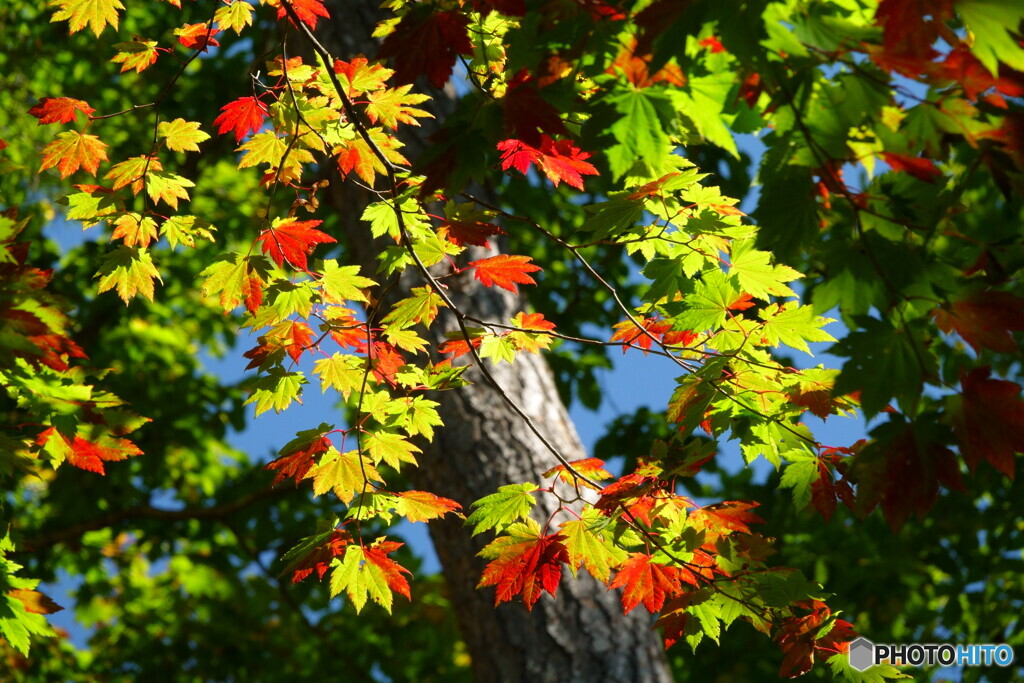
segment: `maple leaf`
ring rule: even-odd
[[[473,534],[475,535],[492,528],[500,532],[507,528],[517,520],[527,518],[532,508],[536,503],[536,498],[531,494],[539,488],[531,483],[524,483],[501,486],[497,492],[484,497],[472,504],[474,510],[466,520],[466,525],[474,525]]]
[[[129,185],[134,195],[140,193],[144,185],[144,176],[150,172],[162,171],[162,164],[156,157],[138,156],[129,158],[112,166],[103,179],[108,180],[114,180],[112,190],[117,190]]]
[[[315,571],[318,579],[322,581],[324,576],[330,568],[332,562],[335,557],[343,556],[348,545],[354,541],[348,530],[336,528],[325,533],[305,539],[282,556],[281,560],[286,563],[281,575],[292,572],[291,583],[297,583],[305,579]]]
[[[97,288],[100,293],[116,288],[117,295],[127,304],[138,292],[152,301],[154,293],[154,279],[162,281],[159,273],[146,249],[122,245],[107,254],[104,258],[97,274],[101,277]]]
[[[948,308],[936,308],[932,314],[938,327],[944,332],[948,333],[955,330],[977,353],[983,347],[1004,353],[1015,353],[1018,347],[1010,332],[1024,330],[1024,299],[1003,291],[976,289],[952,301]]]
[[[450,77],[459,54],[470,55],[473,47],[469,37],[469,17],[455,10],[436,12],[429,6],[420,6],[406,13],[395,27],[394,31],[385,38],[378,53],[378,59],[394,58],[396,81],[401,84],[411,83],[422,74],[437,88],[442,88]]]
[[[65,609],[46,595],[36,590],[24,589],[13,589],[6,592],[6,595],[21,602],[27,612],[35,614],[52,614]]]
[[[567,132],[559,111],[549,102],[540,95],[538,84],[528,70],[524,68],[509,81],[505,95],[501,101],[503,107],[505,130],[510,137],[531,145],[540,145],[542,140],[541,134],[562,135]]]
[[[949,489],[964,491],[956,455],[924,425],[895,420],[879,426],[871,432],[875,439],[864,447],[853,459],[850,472],[851,479],[857,486],[857,511],[866,516],[880,503],[886,520],[894,532],[898,532],[912,512],[923,519],[937,499],[940,484]]]
[[[277,13],[277,20],[282,19],[288,15],[286,5],[290,6],[300,21],[315,30],[319,18],[330,18],[330,12],[324,7],[323,0],[280,0]]]
[[[491,560],[484,570],[477,588],[495,586],[495,606],[510,600],[517,595],[521,595],[526,608],[530,611],[545,590],[555,596],[562,574],[562,564],[570,562],[562,534],[541,535],[539,526],[535,522],[531,524],[515,523],[508,528],[508,535],[497,538],[480,551],[477,555]]]
[[[548,135],[542,135],[540,147],[535,148],[520,140],[510,139],[498,143],[497,148],[502,154],[502,170],[513,168],[525,174],[531,164],[536,163],[556,188],[563,181],[578,189],[583,190],[582,175],[598,175],[597,168],[584,160],[590,157],[589,153],[583,152],[569,140],[553,141]]]
[[[335,353],[331,357],[317,360],[314,365],[314,374],[318,376],[321,382],[322,392],[326,393],[328,387],[338,391],[346,401],[353,391],[359,391],[362,385],[367,360],[354,356]],[[356,330],[352,333],[360,335],[365,339],[365,331]]]
[[[119,22],[118,10],[124,10],[124,5],[118,0],[48,0],[47,5],[58,9],[50,19],[50,23],[61,20],[69,20],[69,32],[72,34],[88,26],[97,38],[109,24],[116,30]]]
[[[49,453],[61,453],[65,461],[72,466],[105,476],[104,462],[121,461],[129,457],[141,455],[142,451],[134,444],[126,439],[119,439],[103,436],[93,442],[77,435],[72,439],[57,431],[53,426],[38,434],[35,444],[46,447]],[[56,440],[57,444],[50,444],[50,440]]]
[[[220,115],[214,120],[213,124],[218,127],[218,134],[225,134],[229,131],[234,131],[237,143],[250,133],[259,130],[269,113],[267,108],[258,98],[249,96],[240,98],[223,106]]]
[[[472,262],[468,267],[475,268],[475,276],[485,287],[497,286],[517,294],[516,283],[523,284],[537,284],[528,273],[542,270],[539,266],[530,263],[532,257],[513,255],[499,254],[499,255]]]
[[[176,210],[178,206],[178,199],[188,200],[189,196],[186,188],[195,187],[193,182],[179,175],[163,171],[154,171],[146,174],[145,183],[147,193],[154,202],[163,201]]]
[[[121,239],[125,245],[130,247],[135,246],[148,247],[151,242],[157,239],[157,228],[156,221],[151,217],[133,213],[128,213],[118,218],[114,223],[114,230],[110,239]]]
[[[171,121],[158,123],[158,136],[163,139],[167,148],[173,151],[183,152],[192,151],[199,152],[198,144],[207,140],[211,137],[205,132],[201,130],[199,122],[188,122],[180,117]]]
[[[417,126],[421,125],[415,118],[433,118],[433,114],[410,105],[421,104],[431,98],[427,95],[409,92],[413,85],[408,84],[392,89],[378,90],[367,94],[368,103],[366,107],[366,113],[372,124],[382,123],[392,129],[397,129],[400,122]]]
[[[585,510],[581,519],[564,522],[561,526],[564,542],[569,558],[567,563],[575,576],[581,563],[593,577],[604,583],[608,582],[612,570],[620,566],[628,558],[628,553],[607,540],[599,530],[600,517],[593,509]]]
[[[942,175],[942,171],[938,169],[932,160],[920,157],[913,157],[901,154],[889,152],[882,152],[881,156],[893,171],[906,173],[922,181],[933,183]]]
[[[88,116],[95,111],[87,102],[73,98],[63,97],[56,98],[44,97],[33,107],[28,110],[29,114],[39,119],[39,125],[54,123],[67,123],[75,120],[79,111]]]
[[[604,469],[604,461],[591,457],[569,462],[567,466],[560,464],[544,472],[541,476],[545,478],[557,475],[560,480],[570,485],[578,483],[589,485],[576,479],[576,474],[593,479],[609,479],[613,476]]]
[[[411,595],[409,584],[403,574],[411,574],[408,570],[386,556],[401,547],[403,543],[387,541],[382,538],[370,546],[349,545],[342,559],[333,561],[335,567],[331,579],[331,596],[336,595],[344,589],[358,614],[369,598],[386,609],[390,614],[393,601],[393,592],[397,592],[409,599]]]
[[[206,52],[209,47],[214,47],[219,46],[219,42],[213,37],[219,33],[220,29],[214,28],[210,25],[205,23],[197,23],[195,24],[186,24],[174,30],[174,34],[177,38],[178,42],[184,47],[190,49],[197,49],[202,52]]]
[[[679,569],[654,562],[652,556],[641,553],[636,553],[626,560],[609,585],[610,588],[623,588],[622,599],[624,613],[628,613],[640,603],[652,613],[656,613],[661,609],[667,596],[674,596],[681,591]]]
[[[720,503],[705,506],[692,511],[689,516],[690,523],[697,529],[706,529],[710,532],[720,534],[727,534],[733,532],[750,534],[750,524],[764,524],[764,519],[749,511],[758,506],[758,503],[749,501],[724,501]]]
[[[239,35],[246,26],[251,26],[253,22],[253,15],[254,9],[252,5],[244,0],[232,0],[230,3],[219,8],[215,13],[214,19],[222,30],[232,29]]]
[[[397,494],[398,498],[395,508],[396,512],[411,522],[424,522],[442,517],[450,512],[458,511],[462,507],[456,501],[438,496],[428,492],[411,490]]]
[[[446,239],[461,248],[468,245],[489,248],[489,243],[487,238],[499,234],[507,234],[498,226],[478,220],[460,220],[453,218],[449,218],[442,221],[438,229],[438,234],[442,239]]]
[[[779,672],[780,677],[794,678],[807,673],[812,668],[816,658],[825,661],[839,653],[847,651],[849,642],[856,638],[857,634],[850,623],[832,616],[831,611],[825,604],[815,599],[799,603],[812,611],[806,616],[793,615],[782,620],[777,629],[774,639],[785,654]]]
[[[344,503],[349,504],[357,494],[368,488],[372,488],[372,482],[383,482],[382,478],[371,462],[357,451],[340,452],[331,447],[305,475],[304,479],[313,479],[313,492],[316,497],[330,490]]]
[[[342,303],[346,301],[353,301],[368,302],[367,295],[363,292],[376,284],[373,280],[359,275],[360,266],[339,266],[335,259],[328,259],[323,261],[323,266],[320,281],[324,301],[330,303]]]
[[[643,329],[638,328],[636,324],[630,320],[623,321],[613,326],[615,332],[610,339],[611,342],[622,342],[623,354],[631,348],[640,348],[646,356],[656,339],[667,345],[674,345],[687,346],[697,339],[697,334],[688,330],[672,330],[672,324],[662,319],[649,317],[642,320]]]
[[[303,271],[307,269],[307,259],[318,243],[335,243],[336,239],[316,229],[322,220],[299,221],[292,219],[278,220],[271,227],[261,233],[256,242],[262,242],[262,251],[271,257],[278,266],[283,266],[286,261],[294,268]]]
[[[318,456],[325,454],[333,447],[331,440],[324,435],[327,430],[317,429],[299,433],[297,438],[281,449],[278,458],[265,465],[265,469],[277,471],[273,482],[274,486],[290,477],[294,479],[297,484],[306,478],[307,473],[316,463]]]
[[[517,17],[526,15],[526,8],[524,0],[472,0],[473,9],[480,13],[485,19],[492,10],[507,16]]]
[[[74,131],[68,131],[59,134],[56,139],[47,145],[42,151],[42,162],[40,172],[49,168],[56,166],[60,174],[61,178],[65,178],[81,168],[93,175],[97,172],[100,162],[107,160],[106,150],[108,146],[95,136]]]
[[[121,64],[120,73],[134,69],[138,74],[156,62],[158,54],[156,41],[141,40],[137,36],[135,41],[118,43],[113,46],[118,52],[110,61]]]
[[[947,399],[954,432],[960,445],[960,452],[972,472],[976,470],[979,461],[983,458],[1010,479],[1015,478],[1015,453],[1024,453],[1024,401],[1020,398],[1021,387],[1014,382],[990,378],[990,367],[983,367],[972,370],[961,378],[962,396]]]

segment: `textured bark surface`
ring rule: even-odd
[[[651,629],[652,619],[642,609],[623,616],[618,592],[612,592],[582,571],[575,580],[567,572],[555,598],[545,595],[529,613],[519,601],[495,608],[493,588],[475,589],[485,562],[475,555],[492,537],[488,532],[475,540],[458,518],[431,523],[430,527],[477,681],[659,682],[672,680],[658,635]],[[456,500],[465,506],[507,484],[535,480],[558,461],[475,367],[466,372],[473,386],[435,394],[445,424],[408,475],[416,487]],[[505,394],[524,410],[543,434],[567,460],[587,457],[559,396],[550,370],[543,358],[523,352],[514,364],[488,365]],[[336,56],[347,58],[360,53],[373,55],[377,46],[366,41],[376,17],[372,2],[347,2],[334,7],[335,21],[323,27],[321,38]],[[365,273],[375,271],[375,249],[365,224],[357,220],[368,198],[355,185],[333,182],[329,198],[344,227],[350,256],[364,264]],[[468,275],[446,282],[453,300],[462,311],[484,319],[505,322],[525,305],[519,298],[505,291],[483,288]],[[443,331],[458,329],[451,314],[443,312],[432,330],[435,342],[443,338]],[[545,496],[536,510],[538,522],[545,523],[556,504]],[[415,159],[426,138],[407,140],[407,157]],[[434,113],[441,119],[446,105],[444,93],[437,93]],[[418,274],[408,273],[405,286],[423,285]]]

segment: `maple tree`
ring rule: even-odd
[[[14,50],[2,60],[4,211],[0,219],[0,380],[5,388],[0,473],[9,484],[0,570],[5,665],[18,676],[76,677],[98,661],[122,672],[168,664],[131,633],[155,610],[154,640],[189,644],[188,665],[199,679],[281,671],[276,652],[318,663],[342,655],[365,673],[404,679],[467,675],[467,658],[453,655],[454,621],[429,609],[447,603],[436,582],[417,576],[395,522],[429,522],[464,545],[441,550],[453,593],[475,585],[497,608],[547,610],[577,574],[589,574],[626,615],[608,628],[643,630],[650,612],[673,661],[686,645],[718,670],[879,680],[903,675],[892,666],[854,672],[844,654],[859,628],[875,640],[939,640],[938,632],[1022,644],[1000,619],[1019,605],[1020,485],[1015,475],[1024,411],[1020,382],[1024,84],[1023,7],[991,1],[764,0],[743,4],[616,0],[389,3],[366,54],[340,52],[341,8],[319,0],[121,3],[116,0],[50,0],[48,9],[17,1],[0,11]],[[565,414],[534,407],[557,397],[518,395],[522,369],[542,352],[552,361],[563,397],[595,405],[595,374],[611,348],[671,363],[679,379],[664,411],[621,417],[586,458],[554,432]],[[547,461],[506,481],[439,464],[466,385],[482,387]],[[342,406],[336,424],[288,423],[294,437],[261,467],[226,443],[247,412],[297,414],[310,378]],[[56,639],[44,616],[59,608],[36,587],[58,569],[86,578],[77,612],[105,639],[132,647],[82,652]],[[198,352],[215,355],[246,332],[256,335],[243,383],[225,384],[204,373]],[[59,195],[62,216],[101,236],[58,259],[40,231]],[[258,626],[225,662],[211,612],[229,605]],[[827,444],[813,434],[807,417],[871,419],[869,439]],[[735,440],[747,465],[763,457],[776,473],[764,484],[722,470],[715,451]],[[489,643],[465,631],[476,614],[462,597],[452,599],[477,678],[518,674],[484,670]],[[854,574],[869,565],[894,584],[886,612]],[[761,663],[734,654],[740,622],[760,634]],[[842,368],[795,361],[827,342]],[[664,680],[664,663],[654,655],[648,674],[611,674],[625,680]],[[325,611],[337,595],[361,614],[356,621]],[[755,196],[750,198],[750,145],[761,145]],[[243,588],[227,586],[244,566],[261,573]],[[30,67],[31,45],[58,45],[72,39]],[[455,78],[461,95],[442,107],[440,89]],[[980,615],[963,598],[974,593],[992,609]],[[404,655],[402,664],[374,654],[385,646]],[[258,606],[271,602],[292,607],[268,617]],[[154,505],[155,491],[172,496],[178,507]],[[283,563],[267,567],[268,547]]]

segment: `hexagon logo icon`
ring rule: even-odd
[[[848,655],[850,667],[858,671],[864,671],[874,664],[874,644],[865,638],[860,637],[850,643]]]

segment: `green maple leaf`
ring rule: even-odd
[[[160,226],[160,234],[167,239],[169,244],[173,248],[180,244],[194,249],[196,237],[211,242],[215,241],[212,233],[216,230],[211,224],[198,217],[190,215],[177,215],[169,218]]]
[[[496,493],[487,496],[473,503],[474,510],[467,520],[467,524],[474,525],[473,534],[478,534],[488,529],[494,529],[500,533],[518,520],[528,518],[530,511],[537,501],[531,493],[538,488],[534,483],[526,483],[501,486]]]
[[[665,130],[675,118],[674,107],[669,98],[653,89],[639,89],[631,87],[618,87],[606,100],[620,116],[609,130],[619,143],[607,151],[614,179],[618,179],[629,171],[639,159],[649,165],[652,175],[656,175],[663,165],[664,152],[671,144]]]
[[[397,563],[389,559],[386,555],[401,546],[401,543],[385,541],[381,538],[373,546],[365,547],[357,545],[347,545],[343,558],[333,560],[335,568],[332,574],[330,586],[332,597],[344,590],[358,613],[370,598],[390,613],[393,605],[393,593],[397,592],[409,599],[410,595],[409,585],[403,575],[410,572]]]
[[[378,464],[382,461],[396,470],[400,469],[402,463],[410,463],[415,465],[417,461],[415,455],[422,450],[399,433],[388,431],[374,431],[364,435],[362,439],[362,445],[374,464]]]
[[[188,122],[181,118],[178,118],[168,122],[161,122],[158,126],[158,136],[164,139],[167,148],[173,151],[200,151],[198,145],[211,137],[201,129],[199,122]],[[237,4],[249,5],[242,2]]]
[[[516,354],[516,347],[514,339],[507,336],[485,335],[481,341],[478,352],[481,358],[490,358],[496,363],[503,361],[510,363],[514,362]]]
[[[101,264],[98,274],[100,278],[98,290],[101,293],[115,288],[118,295],[127,304],[138,292],[152,301],[154,293],[154,280],[162,280],[146,249],[121,245],[106,255]]]
[[[257,416],[271,409],[280,412],[295,402],[301,403],[301,387],[308,382],[302,372],[287,372],[277,367],[270,374],[258,377],[251,381],[250,386],[252,393],[249,398],[245,401],[245,405],[256,403],[255,414]]]
[[[48,0],[48,6],[59,8],[51,18],[50,23],[61,20],[68,20],[70,33],[74,33],[88,26],[97,38],[109,24],[116,30],[119,22],[118,10],[124,10],[124,5],[118,0]]]
[[[720,328],[725,320],[729,306],[737,299],[739,293],[727,276],[720,269],[705,273],[701,281],[697,283],[692,293],[686,295],[681,302],[672,302],[662,305],[668,316],[672,319],[673,328],[691,330],[698,332],[710,329],[714,330]]]
[[[783,344],[810,354],[811,352],[806,342],[818,342],[835,341],[834,337],[820,328],[834,320],[815,315],[812,306],[800,306],[795,300],[782,305],[772,304],[760,311],[759,315],[764,322],[761,332],[766,342],[774,347]]]
[[[221,30],[233,29],[239,35],[246,26],[251,26],[253,22],[253,14],[254,10],[253,6],[244,0],[233,0],[230,4],[220,7],[215,13],[214,18]]]
[[[330,357],[317,360],[314,364],[313,374],[319,378],[323,394],[331,387],[340,393],[347,400],[353,391],[361,391],[366,373],[366,359],[349,354],[336,353]]]
[[[384,483],[382,477],[365,455],[361,457],[358,451],[350,451],[343,453],[332,447],[321,457],[319,462],[308,471],[304,478],[313,480],[313,492],[317,497],[331,490],[344,503],[350,503],[357,494],[373,488],[372,482]]]
[[[193,182],[179,175],[163,171],[150,171],[145,178],[147,194],[156,202],[163,201],[176,210],[178,206],[178,199],[188,200],[189,196],[186,188],[195,187]]]
[[[819,478],[818,459],[810,455],[807,459],[802,459],[787,465],[783,470],[780,484],[781,488],[791,488],[794,504],[798,510],[802,510],[809,504],[811,497],[811,484]]]
[[[219,256],[216,261],[201,272],[200,276],[205,278],[201,288],[203,294],[207,296],[218,293],[221,306],[227,311],[234,309],[245,297],[245,288],[249,279],[249,257],[244,257],[238,253],[230,252]]]
[[[429,326],[436,316],[439,306],[445,306],[440,296],[427,286],[412,288],[411,296],[396,303],[390,313],[384,318],[383,323],[387,325],[395,325],[401,328],[407,327],[419,323]]]
[[[124,201],[120,194],[102,187],[79,185],[81,191],[68,195],[66,199],[68,206],[67,219],[82,221],[84,229],[90,227],[106,217],[124,210]]]
[[[607,540],[600,530],[595,530],[600,522],[600,513],[592,508],[587,508],[580,520],[571,520],[561,525],[561,532],[564,537],[564,543],[570,559],[569,567],[575,575],[581,563],[594,578],[607,584],[611,572],[622,564],[628,557],[628,553]]]
[[[770,300],[771,295],[795,297],[796,293],[784,283],[803,277],[801,273],[787,266],[769,264],[771,253],[755,249],[753,240],[733,241],[732,247],[730,275],[736,275],[741,289],[752,296],[766,301]]]
[[[1024,50],[1010,33],[1017,31],[1024,20],[1024,7],[1019,3],[1002,0],[962,0],[956,3],[956,10],[973,36],[972,51],[993,76],[998,76],[1000,61],[1019,71],[1024,71]]]
[[[354,301],[367,302],[368,300],[362,290],[375,285],[374,280],[358,275],[360,266],[339,266],[335,259],[324,260],[320,282],[325,301],[332,303],[342,303],[346,301]]]

